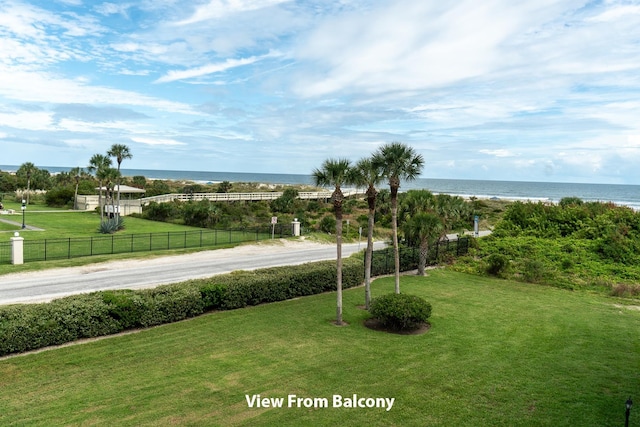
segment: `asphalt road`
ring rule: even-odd
[[[209,277],[237,270],[247,270],[335,259],[336,255],[336,245],[290,242],[278,245],[253,245],[181,255],[140,260],[116,261],[84,266],[5,275],[0,276],[0,304],[43,302],[69,295],[112,289],[136,289],[153,287],[163,284],[179,282],[191,279]],[[367,244],[343,244],[343,258],[359,250],[364,250]],[[378,242],[376,248],[384,247],[384,243]]]

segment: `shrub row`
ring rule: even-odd
[[[142,290],[105,291],[62,298],[48,303],[4,306],[0,307],[0,356],[14,353],[18,353],[81,339],[108,335],[131,329],[148,327],[177,321],[196,316],[210,310],[227,310],[336,290],[336,269],[334,260],[299,265],[240,272]],[[343,288],[348,288],[360,285],[363,280],[363,270],[361,260],[350,258],[343,262]]]

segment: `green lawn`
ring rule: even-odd
[[[344,292],[344,318],[350,326],[338,328],[331,323],[335,314],[335,293],[331,293],[245,309],[214,313],[187,321],[130,334],[0,361],[0,425],[157,425],[402,426],[619,426],[624,424],[624,402],[629,396],[640,397],[639,327],[640,313],[622,300],[592,294],[490,279],[437,269],[426,278],[403,276],[401,291],[423,296],[433,304],[432,329],[424,335],[403,336],[371,331],[361,324],[368,314],[357,307],[364,301],[362,287]],[[393,409],[305,408],[248,408],[245,395],[260,394],[262,398],[297,397],[327,398],[331,407],[333,394],[349,396],[355,393],[360,397],[395,397]],[[374,281],[373,296],[393,290],[393,277]],[[632,413],[631,425],[640,425],[640,414]]]
[[[21,229],[21,226],[18,226],[0,221],[0,231],[17,231]],[[7,233],[0,235],[1,236],[6,236],[7,239],[13,235],[12,233]],[[15,221],[15,219],[11,218],[5,218],[7,219],[11,219],[9,220]],[[0,219],[5,219],[4,214]]]
[[[30,206],[26,219],[26,225],[37,227],[45,231],[25,230],[0,222],[0,231],[18,231],[25,241],[47,241],[47,245],[25,245],[25,265],[15,266],[9,264],[10,255],[8,245],[5,249],[6,253],[0,253],[0,274],[46,268],[85,264],[117,258],[119,253],[125,253],[124,258],[148,256],[152,253],[163,254],[199,250],[203,247],[226,247],[235,245],[239,242],[261,240],[269,238],[267,234],[256,235],[253,231],[246,232],[240,231],[234,232],[205,230],[198,228],[131,217],[124,217],[125,229],[113,235],[105,235],[98,232],[100,217],[94,212],[71,212],[67,210],[58,210],[50,211],[45,206],[34,207]],[[22,215],[3,215],[2,218],[22,223]],[[8,244],[13,233],[0,233],[0,239]],[[76,241],[70,246],[69,239],[86,238],[81,242]],[[91,254],[95,256],[82,258],[74,258]],[[71,261],[65,259],[74,256]],[[48,261],[39,261],[45,259],[45,254]]]

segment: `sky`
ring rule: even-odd
[[[0,0],[0,164],[72,167],[87,165],[92,154],[105,153],[113,143],[126,144],[134,157],[122,163],[124,169],[152,169],[309,174],[329,157],[356,160],[370,155],[383,144],[399,141],[412,147],[425,158],[424,178],[640,184],[640,0],[518,0],[140,0],[107,2],[83,0]]]

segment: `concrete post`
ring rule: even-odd
[[[15,236],[10,239],[11,243],[11,262],[15,265],[24,263],[24,258],[23,251],[24,243],[23,245],[24,238],[20,237],[16,231]]]
[[[293,236],[297,236],[296,237],[300,236],[300,223],[296,217],[292,223],[293,231]]]

